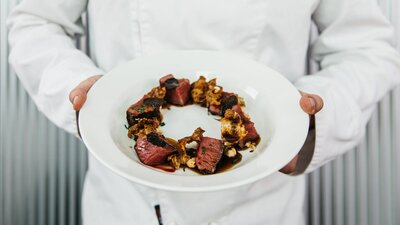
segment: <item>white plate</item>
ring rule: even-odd
[[[299,105],[300,94],[294,86],[280,74],[264,65],[248,59],[224,53],[205,51],[182,51],[166,53],[162,55],[140,58],[121,65],[111,71],[98,81],[91,89],[88,95],[88,99],[80,113],[79,124],[82,137],[91,154],[112,171],[134,182],[160,189],[176,191],[206,191],[226,189],[256,181],[275,172],[288,163],[296,154],[304,142],[308,129],[309,118],[301,109]],[[250,116],[261,137],[261,141],[254,152],[244,151],[242,161],[226,172],[210,175],[199,175],[189,170],[180,170],[173,173],[166,172],[145,165],[140,162],[133,148],[135,142],[127,137],[126,123],[126,109],[138,100],[153,87],[158,85],[159,78],[170,73],[174,74],[177,78],[187,78],[193,83],[201,74],[209,78],[216,78],[219,85],[223,86],[224,90],[234,92],[245,98],[246,106],[245,110]],[[220,138],[220,123],[211,116],[207,115],[206,109],[198,106],[189,106],[185,107],[172,107],[171,111],[163,110],[165,126],[160,128],[164,131],[165,136],[177,139],[191,134],[196,127],[202,127],[205,131],[205,136]]]

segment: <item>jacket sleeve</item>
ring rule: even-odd
[[[11,50],[9,60],[21,82],[36,104],[39,110],[45,114],[53,123],[71,133],[77,135],[75,112],[73,110],[68,98],[69,92],[80,82],[88,77],[100,74],[104,74],[86,55],[75,47],[74,37],[83,34],[83,28],[81,22],[81,15],[86,7],[87,1],[81,0],[25,0],[13,10],[9,16],[7,23],[9,30],[9,42]]]
[[[311,50],[311,57],[320,64],[321,70],[314,74],[300,78],[295,84],[299,90],[320,95],[324,101],[324,107],[315,117],[315,145],[314,152],[306,172],[312,171],[338,156],[355,147],[365,134],[366,125],[377,103],[386,93],[400,82],[400,58],[392,43],[394,33],[392,27],[381,12],[375,0],[321,0],[313,15],[314,20],[321,34],[313,44]]]

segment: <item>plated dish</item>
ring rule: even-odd
[[[235,187],[259,180],[275,173],[292,159],[297,153],[303,144],[308,131],[308,115],[302,111],[299,105],[300,95],[296,88],[282,75],[262,64],[249,59],[232,54],[208,51],[178,51],[143,57],[122,64],[103,76],[91,89],[88,95],[87,101],[80,112],[79,123],[82,138],[92,157],[117,174],[136,183],[164,190],[193,192],[204,191],[212,191]],[[128,108],[158,83],[161,75],[173,74],[178,78],[186,78],[193,82],[203,76],[209,81],[216,78],[219,86],[245,99],[246,106],[245,111],[251,118],[261,139],[253,153],[249,150],[241,151],[242,158],[234,167],[222,173],[216,173],[200,177],[196,171],[179,169],[172,173],[149,166],[143,164],[134,149],[135,142],[128,137],[126,128],[127,122],[126,113]],[[206,109],[193,104],[183,107],[170,107],[170,110],[163,110],[163,121],[166,125],[162,127],[164,136],[176,140],[189,136],[199,127],[204,131],[203,136],[221,140],[221,123],[214,119],[221,119],[220,116],[205,116]]]

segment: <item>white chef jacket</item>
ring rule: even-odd
[[[186,0],[24,0],[11,14],[8,21],[10,31],[9,40],[11,48],[10,61],[24,86],[42,112],[55,124],[73,134],[77,132],[75,114],[68,99],[69,92],[81,81],[90,76],[105,73],[119,64],[144,55],[149,55],[168,50],[205,49],[231,52],[251,58],[267,65],[282,73],[302,91],[320,95],[324,101],[324,108],[316,116],[316,140],[314,154],[306,172],[311,171],[355,146],[363,135],[366,123],[375,105],[387,91],[400,82],[400,63],[399,56],[392,46],[393,31],[374,0]],[[135,184],[109,171],[90,156],[83,197],[83,219],[85,225],[134,224],[158,224],[153,205],[160,205],[162,219],[164,224],[194,225],[199,224],[266,224],[283,225],[304,224],[305,176],[287,176],[278,173],[254,183],[229,190],[206,193],[185,193],[161,191]],[[80,16],[87,9],[88,13],[90,57],[76,49],[72,37],[83,34]],[[321,71],[306,77],[306,60],[308,55],[320,64]],[[321,35],[310,45],[310,28],[313,20]]]

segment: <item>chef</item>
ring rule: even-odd
[[[363,136],[366,124],[378,101],[392,88],[400,82],[400,57],[392,46],[393,29],[380,11],[375,0],[185,0],[25,0],[13,10],[8,20],[10,49],[10,61],[22,83],[40,110],[55,124],[73,134],[77,135],[75,110],[79,110],[86,100],[86,94],[94,83],[115,66],[143,55],[153,55],[165,51],[199,49],[229,52],[256,60],[275,69],[288,78],[304,94],[298,106],[311,115],[309,135],[305,145],[293,160],[279,172],[251,184],[221,191],[202,193],[186,193],[162,191],[133,183],[111,172],[91,156],[83,192],[83,221],[85,225],[158,225],[190,225],[221,224],[229,225],[258,224],[288,225],[305,224],[304,208],[306,185],[304,173],[310,172],[354,147]],[[89,56],[75,47],[74,38],[84,34],[81,13],[88,11],[88,30]],[[308,56],[319,63],[321,70],[307,76],[306,60]],[[320,34],[316,40],[310,40],[310,30],[314,22]]]

